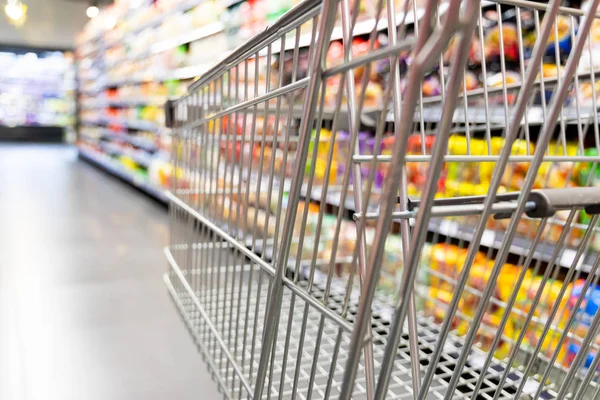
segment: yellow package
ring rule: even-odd
[[[576,185],[571,180],[574,167],[574,162],[542,162],[535,179],[534,188],[563,188]],[[551,156],[559,156],[570,157],[578,155],[578,145],[575,143],[567,143],[566,146],[562,143],[558,142],[551,142],[548,147],[546,155]]]
[[[334,184],[336,180],[337,176],[338,165],[337,146],[333,146],[333,152],[332,159],[330,164],[327,163],[330,149],[331,149],[331,132],[326,129],[321,129],[317,146],[317,153],[316,160],[314,160],[314,183],[321,183],[324,181],[327,171],[329,171],[329,183]],[[316,131],[313,130],[311,140],[309,144],[308,155],[306,166],[306,172],[307,176],[311,173],[313,158],[313,154],[316,138]]]
[[[525,176],[523,169],[526,173],[529,163],[518,162],[516,163],[511,163],[513,167],[506,168],[502,181],[502,185],[510,191],[523,186],[522,183],[516,183],[522,181]],[[518,139],[514,141],[511,147],[511,155],[516,156],[524,156],[529,154],[533,154],[534,146],[531,142],[528,147],[526,140]],[[480,180],[489,185],[496,162],[485,162],[481,164],[480,175]],[[490,140],[492,155],[500,155],[505,145],[506,141],[504,138],[498,137],[494,137]]]
[[[516,328],[520,330],[526,329],[526,333],[523,345],[533,348],[538,344],[545,326],[548,321],[553,307],[559,302],[558,308],[553,318],[551,327],[543,341],[542,350],[544,354],[551,355],[556,349],[556,345],[560,337],[560,333],[564,327],[569,316],[566,308],[572,288],[572,284],[568,283],[564,291],[562,298],[558,298],[565,283],[559,280],[553,281],[548,279],[542,290],[541,287],[543,281],[541,276],[532,277],[528,276],[519,289],[520,292],[511,314],[515,323]],[[533,317],[528,326],[524,326],[525,321],[528,314],[532,309],[532,304],[540,288],[542,291],[539,302],[533,311]]]

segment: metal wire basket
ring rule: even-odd
[[[171,207],[171,243],[165,251],[170,267],[165,282],[226,398],[414,398],[418,399],[599,398],[600,301],[598,237],[600,138],[597,101],[600,37],[597,0],[577,8],[563,7],[559,2],[448,0],[403,1],[305,0],[192,84],[188,95],[166,105],[173,132]]]

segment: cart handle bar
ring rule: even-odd
[[[547,189],[534,190],[530,192],[527,202],[535,203],[535,207],[526,211],[527,216],[533,218],[547,218],[553,216],[557,211],[566,210],[570,210],[576,208],[582,208],[589,214],[600,214],[600,187],[581,187],[577,188]],[[434,199],[434,206],[453,206],[476,205],[483,204],[485,200],[486,196],[462,196],[460,197],[441,199]],[[521,192],[512,192],[510,193],[499,194],[495,197],[499,202],[506,201],[516,201]],[[409,198],[407,207],[411,212],[420,206],[420,199]],[[510,214],[500,213],[494,216],[495,220],[510,217]]]

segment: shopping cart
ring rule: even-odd
[[[600,189],[596,187],[600,145],[597,100],[598,0],[591,0],[582,8],[562,7],[559,2],[451,0],[396,1],[305,0],[193,83],[187,95],[166,106],[172,130],[171,242],[165,252],[171,268],[164,279],[225,398],[302,398],[533,399],[600,398],[598,250],[597,214],[600,209]]]

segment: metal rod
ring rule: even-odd
[[[314,46],[313,62],[309,67],[309,81],[305,97],[305,112],[301,122],[300,132],[301,138],[298,144],[297,155],[286,213],[281,238],[281,243],[276,262],[276,272],[273,282],[267,312],[263,337],[259,368],[256,375],[255,398],[261,398],[270,352],[274,338],[274,326],[278,323],[283,292],[282,282],[286,270],[297,207],[301,192],[302,182],[311,134],[311,123],[313,119],[319,94],[318,90],[321,84],[322,64],[328,48],[327,44],[335,21],[334,17],[337,6],[337,0],[324,0],[322,13],[317,40]]]

